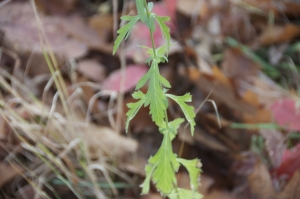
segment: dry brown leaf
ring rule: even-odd
[[[220,12],[221,18],[221,25],[223,36],[233,37],[234,38],[238,38],[240,42],[245,43],[253,40],[257,36],[255,27],[250,23],[248,22],[252,19],[250,19],[249,13],[243,11],[237,12],[232,11],[232,12],[228,11],[227,12],[221,13]]]
[[[113,25],[113,15],[109,14],[105,15],[99,14],[97,15],[95,15],[89,19],[88,23],[90,27],[92,27],[98,34],[101,38],[110,39],[111,35],[112,37]]]
[[[248,177],[248,183],[250,190],[253,195],[254,198],[265,199],[271,199],[275,198],[275,190],[273,186],[271,177],[269,171],[266,166],[266,165],[259,161],[258,161],[255,166],[253,171]]]
[[[295,172],[292,178],[281,193],[278,195],[277,195],[276,199],[295,199],[299,198],[300,194],[300,171],[296,171],[298,172]]]
[[[76,5],[77,7],[78,0],[63,0],[65,1],[57,0],[50,0],[52,1],[44,0],[35,0],[36,6],[37,4],[38,9],[46,13],[57,14],[68,14],[75,9]]]
[[[282,19],[283,14],[287,17],[294,18],[298,16],[297,13],[300,13],[300,7],[299,0],[297,3],[297,0],[295,2],[291,1],[285,1],[277,0],[279,1],[269,0],[243,0],[241,1],[235,1],[240,4],[241,4],[246,8],[250,8],[247,10],[250,10],[254,8],[258,9],[266,14],[271,12],[274,13],[275,17],[278,18]]]
[[[240,50],[235,48],[230,48],[232,49],[227,49],[225,52],[225,56],[222,63],[222,68],[225,75],[229,77],[234,78],[235,80],[239,79],[243,79],[244,80],[252,76],[256,76],[260,70],[260,66],[257,64],[252,60],[245,56]]]
[[[277,193],[274,188],[273,185],[271,177],[269,171],[266,166],[262,163],[258,161],[255,166],[254,170],[248,177],[248,181],[251,192],[255,198],[264,199],[298,199],[299,197],[300,191],[299,186],[300,188],[300,173],[299,171],[295,173],[293,177],[285,187],[283,191],[281,193]]]
[[[78,67],[78,71],[82,73],[83,75],[92,80],[95,82],[99,82],[100,83],[104,80],[105,76],[105,67],[100,63],[95,60],[87,59],[89,60],[82,60],[77,63]]]
[[[294,39],[300,35],[300,26],[292,24],[284,24],[286,25],[278,26],[280,25],[276,25],[269,27],[267,27],[260,37],[259,40],[262,45],[269,45],[281,43],[285,42],[289,42]]]
[[[257,110],[256,111],[254,107],[243,101],[239,98],[235,90],[232,85],[224,84],[224,81],[229,82],[228,78],[224,80],[224,75],[220,75],[223,74],[215,67],[214,71],[214,75],[210,76],[211,75],[203,75],[196,69],[189,68],[189,75],[191,80],[196,84],[198,88],[206,93],[208,93],[213,89],[212,95],[212,99],[216,100],[217,105],[219,103],[224,103],[232,109],[243,113],[245,112],[250,114],[254,114]]]
[[[227,7],[229,2],[228,0],[216,1],[195,0],[187,0],[189,1],[183,0],[178,0],[177,3],[177,10],[182,13],[186,15],[186,16],[190,16],[194,15],[198,17],[202,20],[206,20],[207,19],[214,13],[218,11]]]
[[[145,166],[147,163],[147,159],[140,157],[135,157],[128,161],[125,161],[122,165],[122,166],[125,170],[134,174],[137,174],[141,176],[145,176]]]
[[[24,57],[31,57],[31,61],[27,64],[30,69],[29,73],[33,75],[44,73],[49,71],[43,55],[39,35],[39,27],[35,17],[34,12],[28,1],[25,3],[11,3],[1,7],[0,10],[0,16],[1,30],[3,31],[4,35],[3,41],[5,46]],[[77,58],[83,56],[87,52],[88,48],[86,44],[77,40],[70,38],[68,33],[57,24],[57,20],[51,17],[46,17],[40,13],[40,19],[45,32],[45,34],[54,53],[60,62],[66,59]]]
[[[121,136],[123,135],[118,134],[110,128],[106,127],[101,127],[94,125],[90,124],[84,133],[83,137],[85,141],[86,141],[88,145],[87,145],[92,153],[97,153],[99,149],[103,150],[104,151],[108,154],[112,155],[116,157],[123,157],[125,154],[130,153],[136,152],[138,145],[137,141],[127,137]]]
[[[279,99],[286,98],[293,98],[292,94],[288,92],[278,85],[272,80],[264,74],[260,72],[260,75],[252,79],[252,84],[253,84],[250,89],[253,92],[257,95],[259,101],[262,105],[266,107],[270,107],[273,103]]]
[[[85,21],[81,17],[77,16],[71,16],[73,17],[63,18],[56,18],[57,22],[61,27],[66,32],[75,39],[80,41],[82,42],[90,48],[94,50],[96,50],[110,54],[112,53],[113,46],[111,44],[107,43],[106,42],[106,38],[101,35],[98,35],[96,31],[91,27],[87,26]]]
[[[256,107],[262,106],[261,105],[261,103],[259,101],[257,94],[256,94],[252,91],[251,90],[247,90],[243,96],[243,100]]]
[[[270,111],[261,106],[256,107],[251,103],[249,103],[242,98],[237,92],[238,88],[232,83],[229,78],[224,75],[217,67],[213,67],[213,74],[211,75],[201,73],[199,70],[195,69],[189,68],[189,77],[196,85],[202,92],[209,93],[212,89],[211,99],[213,99],[217,105],[220,104],[224,104],[234,111],[238,115],[242,115],[245,121],[250,123],[261,122],[271,122],[271,115]]]
[[[0,187],[1,187],[18,175],[21,174],[19,173],[24,171],[24,169],[23,168],[17,165],[12,166],[8,163],[1,162],[0,165]]]
[[[200,144],[207,147],[212,150],[220,151],[224,152],[228,152],[229,150],[226,146],[213,136],[209,134],[198,128],[197,129],[196,127],[194,136],[191,136],[191,134],[184,131],[179,131],[179,139],[191,145],[195,145],[195,143]]]

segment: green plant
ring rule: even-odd
[[[150,67],[149,71],[139,80],[132,96],[138,101],[128,104],[129,110],[127,113],[126,132],[128,131],[129,123],[135,116],[142,106],[149,106],[152,119],[159,128],[164,137],[161,145],[157,153],[152,157],[150,157],[146,166],[146,177],[142,185],[142,194],[146,194],[149,192],[151,178],[163,196],[167,196],[172,199],[183,199],[189,198],[199,199],[203,196],[197,192],[199,186],[200,168],[200,163],[198,159],[190,160],[179,158],[173,153],[172,142],[176,135],[179,127],[184,121],[181,117],[169,122],[167,114],[168,103],[168,99],[174,100],[179,105],[183,112],[187,121],[189,122],[191,134],[193,135],[195,123],[194,119],[195,115],[193,107],[186,103],[191,102],[192,98],[189,93],[182,96],[177,96],[167,93],[171,85],[159,72],[159,64],[168,61],[168,54],[170,47],[170,30],[165,23],[171,19],[166,16],[159,16],[152,12],[153,6],[152,2],[148,3],[144,0],[136,0],[136,4],[138,15],[134,16],[122,16],[121,19],[128,23],[118,30],[118,36],[114,44],[113,55],[116,52],[121,42],[127,39],[133,26],[139,21],[146,24],[150,31],[152,47],[140,46],[147,49],[149,57],[146,61]],[[189,173],[191,190],[178,188],[175,174],[178,170],[180,165],[184,166]],[[164,45],[155,49],[153,33],[156,28],[155,22],[160,27],[163,37],[167,41]],[[148,89],[146,94],[138,90],[145,86],[148,81]]]

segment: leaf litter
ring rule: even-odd
[[[42,26],[49,46],[41,45],[40,40],[41,27],[37,23],[32,6],[26,1],[10,2],[0,7],[1,38],[0,63],[0,110],[1,114],[0,155],[1,177],[0,184],[1,196],[23,198],[22,193],[29,197],[58,198],[87,198],[138,198],[140,190],[137,185],[142,183],[145,174],[143,169],[147,157],[156,151],[160,137],[155,135],[158,131],[146,114],[147,108],[142,107],[136,118],[128,124],[128,137],[124,137],[126,122],[121,122],[121,128],[115,128],[118,106],[124,107],[123,113],[129,111],[125,104],[134,100],[126,94],[133,91],[139,80],[149,68],[143,61],[147,55],[146,50],[137,49],[136,44],[150,46],[149,33],[141,24],[133,28],[130,36],[124,46],[127,64],[125,71],[119,70],[120,58],[111,56],[113,43],[113,18],[121,16],[122,12],[138,15],[131,2],[119,1],[118,15],[114,16],[111,12],[113,8],[110,1],[92,1],[70,0],[65,2],[37,0],[37,7]],[[299,195],[299,121],[299,57],[299,16],[300,4],[295,1],[251,0],[235,1],[205,1],[163,0],[154,2],[154,8],[160,15],[171,16],[171,41],[169,62],[158,67],[164,77],[174,85],[169,91],[179,95],[189,92],[194,96],[193,105],[195,110],[201,107],[195,116],[196,124],[192,124],[195,136],[189,136],[190,128],[179,128],[179,137],[174,142],[174,149],[184,158],[200,158],[203,164],[200,192],[206,198],[272,198],[276,199],[295,198]],[[51,51],[45,51],[50,45],[66,86],[66,96],[67,110],[59,99],[55,75],[51,76],[45,55]],[[184,168],[175,176],[181,187],[189,188],[191,182]],[[171,107],[167,110],[171,118],[176,118],[180,113],[176,104],[170,99]],[[218,117],[211,103],[201,104],[207,95],[218,106]],[[162,198],[150,184],[150,194],[141,198]],[[154,32],[157,47],[163,44],[161,31]],[[125,93],[124,104],[116,104],[117,93]],[[107,12],[103,13],[102,6],[108,6]],[[219,129],[218,120],[223,124]],[[114,129],[124,129],[119,133]],[[122,81],[125,72],[126,80]]]

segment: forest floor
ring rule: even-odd
[[[133,28],[130,36],[115,56],[112,55],[114,39],[120,24],[120,15],[136,13],[134,0],[5,0],[0,2],[0,195],[0,199],[79,198],[131,198],[154,199],[164,198],[152,186],[149,195],[140,195],[141,189],[139,185],[144,181],[146,160],[156,152],[162,140],[162,136],[148,114],[148,108],[142,108],[130,124],[129,133],[125,134],[127,103],[135,101],[131,96],[137,82],[150,68],[144,63],[148,55],[137,45],[151,45],[148,29],[139,23]],[[170,92],[181,96],[188,92],[193,96],[191,104],[195,109],[196,115],[195,133],[193,138],[186,128],[181,128],[173,144],[174,151],[178,156],[189,159],[199,158],[202,164],[201,185],[199,191],[207,199],[296,199],[300,197],[300,42],[300,2],[295,0],[156,0],[152,11],[160,15],[172,17],[169,23],[172,37],[172,44],[169,55],[169,62],[160,65],[160,72],[172,85]],[[189,174],[183,169],[177,172],[178,187],[189,187]],[[168,113],[171,119],[182,115],[177,105],[170,102]],[[153,33],[158,46],[164,43],[159,30]]]

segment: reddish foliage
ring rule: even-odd
[[[123,90],[124,92],[128,92],[129,90],[133,89],[141,77],[147,72],[148,69],[149,68],[143,65],[130,65],[126,67],[125,72],[125,78]],[[122,77],[122,70],[120,69],[110,74],[110,76],[106,79],[104,80],[103,85],[104,89],[116,91],[121,91]]]
[[[288,177],[289,178],[291,178],[296,171],[300,169],[300,144],[297,145],[297,146],[290,150],[286,150],[283,155],[282,158],[282,163],[274,172],[277,178],[284,175]]]
[[[290,99],[281,99],[283,100],[279,100],[272,104],[271,109],[272,112],[275,119],[278,124],[284,126],[286,125],[289,130],[300,130],[300,109],[296,106],[296,102],[294,100]]]

